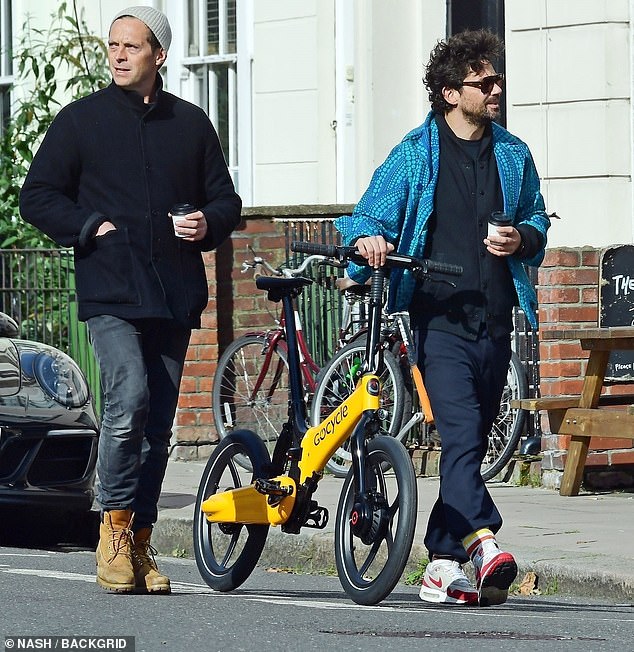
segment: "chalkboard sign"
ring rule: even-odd
[[[634,326],[634,245],[621,245],[604,250],[601,257],[600,266],[599,305],[599,326],[605,327],[620,326]],[[620,382],[634,382],[634,351],[614,351],[611,355],[605,377],[605,381]]]

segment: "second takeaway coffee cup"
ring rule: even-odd
[[[180,203],[176,204],[171,208],[170,213],[172,217],[175,235],[182,238],[187,236],[187,234],[179,233],[176,229],[176,223],[182,220],[186,216],[194,212],[196,212],[196,208],[192,205],[188,203]]]
[[[494,235],[498,235],[497,227],[510,226],[512,223],[511,219],[503,212],[499,211],[495,211],[491,213],[488,222],[488,236]]]

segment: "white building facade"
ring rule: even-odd
[[[174,34],[165,72],[166,89],[204,107],[217,127],[233,177],[246,205],[356,203],[372,173],[400,138],[424,119],[429,107],[422,79],[430,49],[478,6],[480,18],[493,16],[506,44],[506,126],[530,145],[541,177],[548,210],[563,218],[552,222],[549,247],[603,246],[634,241],[632,168],[634,0],[309,0],[68,0],[69,14],[76,7],[93,32],[106,38],[113,14],[131,4],[150,4],[168,14]],[[2,115],[9,113],[13,74],[6,44],[17,38],[27,12],[42,25],[59,6],[58,0],[0,0],[0,83]]]

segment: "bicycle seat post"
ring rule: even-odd
[[[288,348],[288,359],[290,394],[290,415],[292,415],[294,431],[303,435],[307,427],[307,416],[306,405],[304,401],[300,363],[300,357],[293,306],[293,296],[290,294],[285,294],[282,298],[283,310],[286,317],[285,322],[286,340]]]
[[[386,271],[382,268],[372,270],[368,320],[369,330],[368,337],[366,341],[366,371],[376,374],[380,366],[379,354],[381,331],[383,298],[384,284],[386,276]]]
[[[276,302],[282,301],[287,346],[288,350],[288,364],[290,392],[289,415],[292,415],[295,434],[301,438],[307,430],[307,412],[303,396],[303,389],[300,364],[300,358],[296,326],[293,307],[293,299],[301,293],[302,288],[311,284],[311,280],[301,277],[290,278],[261,276],[256,279],[256,287],[267,291],[269,300]]]

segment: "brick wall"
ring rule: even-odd
[[[175,447],[173,455],[182,459],[207,458],[211,451],[211,444],[217,437],[212,417],[211,402],[212,381],[218,358],[226,346],[236,338],[248,331],[262,329],[273,324],[272,308],[262,292],[256,289],[252,272],[241,273],[241,262],[252,257],[249,246],[267,258],[275,267],[284,261],[284,240],[283,225],[276,223],[269,217],[262,216],[244,220],[231,238],[215,251],[207,253],[204,257],[209,285],[209,303],[202,317],[202,328],[193,332],[187,356],[181,387],[181,392],[174,431]]]
[[[209,456],[217,436],[212,417],[211,402],[212,381],[218,358],[229,343],[248,331],[266,329],[274,324],[275,308],[256,287],[252,272],[241,273],[242,262],[253,257],[249,246],[274,266],[283,264],[286,256],[284,224],[274,218],[296,219],[300,222],[312,218],[330,218],[351,212],[352,206],[346,205],[260,207],[243,209],[243,221],[230,239],[213,252],[204,255],[209,285],[209,303],[202,317],[202,329],[193,331],[185,365],[177,414],[174,428],[172,456],[182,459],[204,459]],[[302,232],[293,230],[294,238]]]
[[[598,287],[600,250],[587,247],[570,249],[565,248],[548,250],[543,264],[539,271],[538,294],[540,309],[540,331],[565,328],[596,327],[598,322]],[[540,388],[542,396],[557,396],[580,393],[588,353],[582,350],[578,341],[545,341],[540,340]],[[634,452],[632,440],[603,439],[596,437],[591,439],[584,477],[586,487],[599,488],[634,485]],[[542,414],[542,485],[558,489],[566,459],[569,437],[551,434],[547,417]],[[632,393],[632,385],[618,383],[608,387],[606,393]]]

